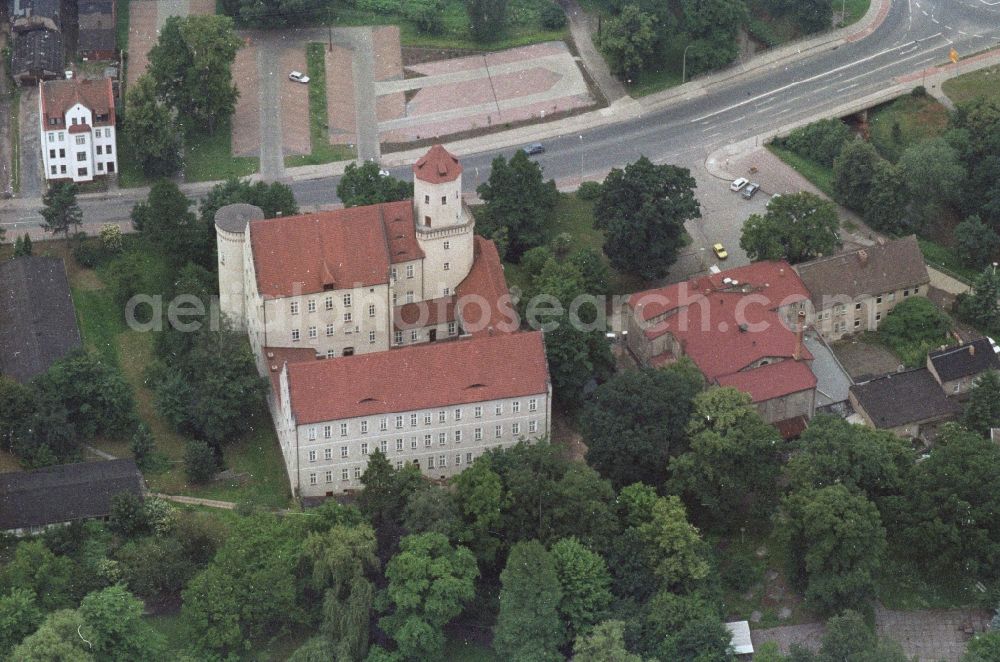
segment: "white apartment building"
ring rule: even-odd
[[[39,81],[39,123],[43,169],[46,180],[70,180],[74,182],[85,182],[117,171],[117,151],[115,129],[115,109],[111,78],[98,80],[78,79]]]
[[[415,199],[266,220],[255,206],[240,204],[221,207],[216,216],[221,311],[247,333],[261,373],[272,379],[270,405],[293,491],[302,496],[322,496],[359,488],[368,453],[384,444],[397,464],[415,461],[429,478],[451,477],[485,449],[549,433],[548,376],[541,334],[521,334],[494,242],[474,235],[474,218],[461,199],[461,164],[441,146],[435,146],[414,165]],[[429,428],[400,438],[359,431],[383,418],[423,421],[427,411],[447,412],[444,422],[433,416]],[[472,424],[476,407],[495,412],[494,400],[511,403],[491,430]],[[526,376],[523,383],[513,376],[501,384],[495,375],[506,375],[513,364]],[[337,430],[338,445],[327,444],[326,430]],[[446,417],[467,407],[465,423]],[[496,347],[521,355],[517,359],[497,354]],[[432,451],[425,444],[424,435],[432,435]],[[470,365],[482,376],[470,379]]]

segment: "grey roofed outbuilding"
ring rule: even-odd
[[[23,383],[44,372],[55,362],[81,346],[81,338],[63,261],[59,258],[28,256],[0,262],[0,373]]]
[[[141,497],[144,492],[143,478],[134,461],[129,458],[52,466],[33,471],[0,474],[0,530],[8,531],[109,516],[113,497],[123,491]]]
[[[901,372],[888,374],[851,387],[850,391],[878,429],[889,429],[904,425],[941,420],[959,413],[960,407],[948,398],[935,378],[925,367]]]
[[[42,29],[13,35],[13,44],[11,56],[11,75],[18,83],[64,76],[64,68],[63,39],[61,33],[50,30]]]
[[[852,251],[825,257],[799,264],[793,267],[809,291],[814,305],[818,310],[830,304],[830,298],[845,296],[851,299],[882,294],[929,283],[929,275],[916,237],[912,235]]]
[[[980,374],[988,370],[1000,370],[1000,359],[994,351],[988,338],[982,337],[970,343],[932,351],[927,355],[942,382],[948,382],[966,377]]]

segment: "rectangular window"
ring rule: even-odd
[[[462,440],[462,431],[460,430],[455,430],[454,433],[454,441],[459,444]]]
[[[292,329],[291,332],[291,338],[292,342],[298,342],[300,339],[300,333],[299,329]]]
[[[499,438],[502,436],[503,432],[503,426],[501,425],[496,425],[495,428],[495,438]]]
[[[528,400],[528,412],[532,412],[536,411],[537,407],[537,399],[533,398]]]
[[[429,195],[425,195],[424,198],[425,204],[429,204],[430,197]]]
[[[368,309],[368,314],[370,318],[374,318],[376,314],[376,306],[373,304],[369,304]]]
[[[48,141],[49,143],[53,143],[55,139],[55,135],[52,133],[48,133]]]
[[[325,299],[325,309],[329,311],[329,310],[333,310],[333,297],[328,295]]]
[[[445,423],[447,418],[446,411],[442,410],[438,412],[438,417],[439,423]]]
[[[411,413],[409,417],[410,426],[413,427],[417,426],[418,422],[418,417],[416,413]]]
[[[317,474],[315,473],[310,473],[309,476],[309,481],[310,485],[316,485],[317,483]]]
[[[515,400],[512,404],[512,411],[515,415],[516,414],[520,412],[520,402]]]
[[[875,317],[876,321],[880,321],[882,316],[881,312],[877,312]]]
[[[61,158],[65,158],[65,149],[60,149],[59,152],[59,157]]]
[[[445,262],[443,265],[443,270],[446,271],[450,270],[450,264],[449,262]]]
[[[79,168],[78,171],[78,176],[79,176],[83,177],[88,175],[88,171],[87,168]]]
[[[414,278],[414,265],[407,265],[406,268],[406,279],[410,279]]]
[[[355,466],[353,470],[353,475],[355,479],[360,479],[361,477],[362,472],[360,466]]]
[[[391,267],[390,270],[390,282],[395,282],[397,279],[397,271],[396,267]]]
[[[102,155],[102,147],[101,145],[97,145],[95,149],[97,155]]]
[[[346,323],[351,323],[352,321],[352,313],[350,312],[345,312],[343,316],[343,321]]]
[[[462,419],[462,408],[458,408],[454,410],[454,420],[457,421],[461,421]]]
[[[388,429],[388,417],[384,417],[380,419],[379,427],[380,431],[387,431]]]
[[[368,422],[367,420],[363,420],[362,422],[361,420],[361,433],[365,435],[368,431]]]
[[[107,145],[106,148],[106,154],[108,154],[108,155],[112,154],[112,145]]]
[[[456,322],[452,321],[453,322],[449,322],[447,327],[449,336],[455,336],[457,331],[457,327]]]
[[[331,471],[326,471],[325,476],[326,483],[332,483],[333,481],[333,472]]]
[[[341,474],[341,479],[345,481],[349,480],[349,471],[347,468],[343,468]]]
[[[883,297],[882,295],[878,295],[876,298],[876,304],[881,304],[883,299]]]
[[[895,292],[890,292],[888,295],[888,300],[889,302],[893,302],[895,299]]]
[[[76,136],[75,143],[75,144],[80,145],[84,145],[86,142],[85,137],[81,135],[82,136]]]
[[[462,462],[462,455],[460,454],[456,454],[455,459],[455,466],[461,466]]]
[[[518,422],[514,422],[511,427],[511,431],[513,435],[518,435],[520,432],[520,423]]]
[[[418,444],[417,439],[415,436],[410,438],[410,448],[412,449],[416,449]]]
[[[351,293],[346,293],[348,294],[344,294],[342,298],[344,307],[351,307],[352,303]]]
[[[859,319],[855,319],[854,322],[854,328],[859,328],[861,325],[861,320]]]
[[[537,432],[537,421],[533,420],[529,421],[528,428],[529,433],[533,433]]]
[[[326,336],[333,336],[335,332],[335,328],[334,324],[327,324],[326,327]]]
[[[66,174],[67,172],[67,166],[65,165],[61,165],[60,168],[60,174]]]
[[[349,447],[345,445],[346,446],[341,446],[341,458],[347,458],[349,455]]]
[[[50,149],[49,151],[49,155],[50,159],[54,159],[56,155],[56,153],[55,149]]]
[[[316,339],[317,337],[317,328],[314,326],[310,326],[308,329],[308,335],[310,339]]]
[[[333,459],[333,452],[332,448],[328,448],[330,447],[324,449],[324,460],[329,461]]]
[[[387,453],[387,440],[380,440],[380,450],[383,454]]]
[[[434,458],[435,457],[432,456],[428,457],[427,465],[428,469],[433,469],[434,467]]]
[[[403,466],[403,461],[401,460],[397,460],[395,464],[395,466],[397,470],[401,470]]]
[[[418,334],[418,330],[414,329],[415,330],[411,330],[410,338],[412,342],[414,342],[418,341],[419,336]]]
[[[400,330],[396,330],[394,333],[394,343],[399,345],[403,343],[403,332]]]
[[[438,459],[438,464],[439,468],[444,468],[447,466],[446,457],[445,455],[440,455]]]
[[[478,418],[477,419],[482,417],[482,406],[475,406],[474,409],[474,418]]]
[[[405,297],[405,303],[412,303],[414,299],[414,293],[411,291],[407,291]]]
[[[87,156],[86,152],[78,152],[76,155],[76,160],[79,162],[83,162],[87,160]]]
[[[483,438],[483,432],[482,428],[475,428],[474,433],[474,437],[475,441],[481,441]]]
[[[52,165],[51,168],[51,174],[53,175],[57,174],[57,167],[54,165]]]
[[[495,415],[499,416],[503,414],[503,403],[499,403],[495,405]]]
[[[315,462],[317,458],[317,455],[315,450],[311,450],[308,452],[308,456],[309,462]]]
[[[361,444],[361,454],[362,456],[366,456],[368,455],[369,445],[366,441]]]
[[[444,241],[443,244],[443,249],[445,250],[449,250],[450,248],[450,242],[448,241]]]
[[[910,294],[910,293],[909,289],[904,289],[903,294],[904,297],[908,297]]]
[[[336,354],[335,350],[333,349],[329,349],[326,354],[327,358],[335,358]]]
[[[104,170],[104,163],[102,162],[98,162],[97,165],[97,169],[99,172]]]
[[[403,449],[403,439],[401,438],[397,438],[396,441],[396,450],[398,451],[402,451]]]
[[[315,299],[309,299],[307,302],[307,312],[312,313],[316,312],[317,308]]]
[[[449,296],[450,294],[450,289],[449,287],[445,287],[444,286],[442,295],[445,296]]]
[[[328,439],[332,438],[332,425],[325,425],[324,428],[324,438]]]
[[[466,463],[468,464],[472,464],[473,462],[473,455],[470,451],[469,453],[466,453]]]
[[[424,415],[424,420],[423,421],[424,425],[430,425],[432,422],[432,414],[429,412],[425,412]]]
[[[111,137],[111,129],[109,128],[105,128],[104,133],[105,137]],[[110,152],[111,151],[107,152],[110,153]]]
[[[430,447],[432,443],[432,435],[430,434],[425,434],[424,437],[424,446],[426,447]]]
[[[441,199],[441,204],[444,205],[447,203],[447,198],[446,196],[442,196]]]
[[[395,418],[395,428],[400,430],[403,426],[404,422],[404,417],[401,415],[397,415]]]
[[[447,434],[444,432],[440,432],[438,435],[438,441],[439,445],[446,445],[447,439]]]
[[[373,345],[376,341],[376,332],[374,331],[370,331],[369,334],[369,343]]]
[[[291,301],[290,304],[290,315],[299,315],[299,301]]]
[[[860,311],[862,309],[862,305],[860,302],[855,304],[855,309],[856,311]]]

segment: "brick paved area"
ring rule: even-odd
[[[308,95],[308,85],[294,82],[287,78],[289,72],[295,70],[302,72],[307,72],[306,56],[304,45],[282,50],[281,59],[281,86],[280,91],[282,120],[281,124],[283,155],[307,154],[311,152]]]
[[[907,656],[916,656],[920,662],[960,662],[971,635],[966,632],[966,628],[982,633],[989,621],[989,613],[978,610],[930,610],[907,612],[892,611],[878,608],[876,612],[876,626],[880,636],[898,640]]]
[[[145,72],[148,66],[148,51],[155,43],[157,36],[157,3],[153,0],[134,0],[130,3],[129,15],[128,69],[127,67],[128,84],[132,84]]]
[[[233,79],[240,93],[236,104],[232,122],[231,148],[234,156],[258,156],[260,148],[260,100],[257,85],[258,70],[257,59],[257,49],[248,39],[246,44],[237,52],[233,67]]]
[[[352,54],[349,49],[341,46],[334,46],[332,52],[327,51],[325,60],[327,93],[327,107],[329,131],[330,144],[357,144],[357,130],[354,79],[352,65]]]
[[[404,77],[402,61],[402,55],[399,30],[398,26],[381,26],[372,28],[373,53],[374,57],[374,81],[400,80]]]

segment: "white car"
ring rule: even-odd
[[[293,81],[305,84],[309,82],[310,78],[301,72],[292,70],[289,74],[289,79]]]
[[[749,182],[749,180],[745,178],[741,177],[734,180],[730,185],[730,190],[736,192],[742,190]]]

